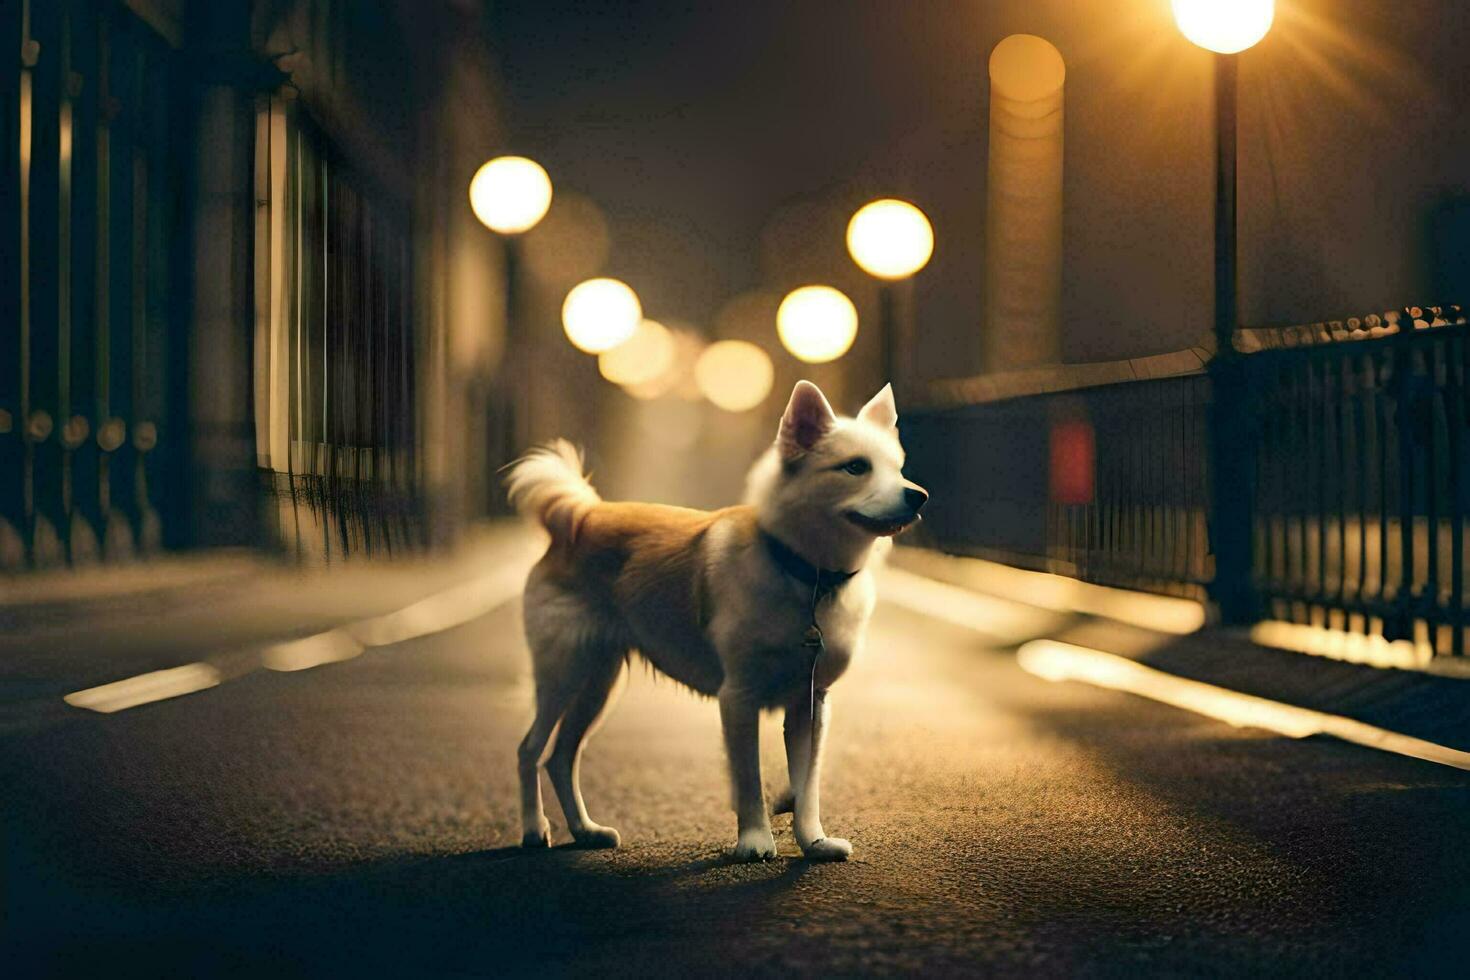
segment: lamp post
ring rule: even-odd
[[[522,349],[529,338],[521,336],[518,320],[519,296],[520,237],[537,225],[549,210],[553,193],[551,181],[545,169],[533,160],[518,156],[501,156],[490,160],[480,167],[470,182],[469,196],[472,209],[479,221],[496,234],[504,248],[503,279],[505,336],[500,372],[502,393],[505,398],[502,434],[507,445],[499,447],[498,456],[507,459],[521,448],[528,435],[526,431],[528,390],[524,380],[531,372],[518,369],[513,360],[527,356]]]
[[[1176,23],[1188,40],[1214,53],[1216,136],[1214,231],[1215,250],[1214,327],[1216,350],[1209,367],[1212,391],[1209,418],[1212,481],[1209,538],[1216,562],[1211,592],[1224,624],[1243,624],[1256,618],[1258,602],[1252,584],[1253,548],[1252,501],[1255,480],[1253,440],[1245,368],[1233,342],[1238,322],[1237,176],[1237,99],[1239,54],[1266,36],[1274,18],[1274,0],[1171,0]]]
[[[908,355],[914,340],[911,316],[911,302],[905,302],[901,316],[896,290],[927,264],[933,254],[934,240],[932,226],[923,212],[913,204],[897,199],[880,199],[867,204],[854,213],[847,227],[846,242],[849,253],[859,267],[878,280],[879,320],[882,380],[901,388],[911,366]]]

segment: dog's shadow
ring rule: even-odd
[[[701,887],[776,890],[792,885],[819,863],[798,854],[781,854],[770,860],[750,862],[735,859],[732,849],[726,848],[681,861],[641,860],[631,863],[611,859],[614,851],[603,851],[611,858],[601,870],[595,863],[580,861],[577,870],[582,874],[604,874],[614,878],[647,880],[651,883],[698,883]],[[573,855],[595,855],[599,849],[580,846],[574,842],[565,842],[548,848],[525,848],[515,844],[437,858],[438,862],[464,866],[520,861],[531,863],[542,861],[559,861]]]

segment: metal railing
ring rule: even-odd
[[[1241,338],[1260,350],[1245,358],[1256,436],[1253,582],[1267,616],[1425,643],[1434,651],[1464,654],[1466,467],[1470,454],[1466,424],[1470,359],[1465,316],[1453,308],[1413,308],[1365,322],[1327,324]]]
[[[0,46],[21,55],[0,73],[0,476],[0,570],[129,558],[156,550],[179,533],[166,520],[184,462],[176,392],[183,384],[176,340],[181,306],[169,281],[178,241],[178,56],[150,27],[120,4],[78,0],[61,3],[23,0],[0,15]]]
[[[1202,598],[1212,572],[1205,534],[1209,477],[1204,455],[1208,349],[1199,348],[1153,358],[1088,365],[1074,365],[940,384],[931,408],[903,413],[902,425],[912,473],[934,492],[919,537],[950,551],[1073,576],[1094,582]]]
[[[1235,434],[1213,446],[1207,419],[1222,382],[1206,347],[1140,361],[1065,367],[937,384],[929,407],[905,414],[904,433],[914,477],[935,491],[923,534],[936,547],[1107,584],[1201,597],[1237,588],[1246,594],[1241,607],[1255,615],[1416,642],[1438,653],[1465,653],[1465,524],[1470,486],[1470,328],[1460,307],[1413,307],[1360,319],[1236,333],[1232,365]],[[1223,530],[1211,527],[1213,474],[1222,452],[1239,454],[1226,462],[1240,477],[1246,519],[1232,553],[1244,556],[1239,583],[1222,583],[1229,570],[1216,567]]]

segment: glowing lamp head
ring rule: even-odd
[[[654,320],[644,319],[638,325],[631,337],[622,343],[598,355],[599,370],[604,378],[619,385],[641,389],[660,378],[673,367],[676,353],[673,335],[664,325]]]
[[[574,346],[587,353],[598,354],[618,346],[632,337],[642,318],[642,309],[637,296],[628,285],[617,279],[595,278],[580,283],[568,292],[562,307],[562,319],[565,333]]]
[[[1232,54],[1248,49],[1264,38],[1271,28],[1274,18],[1275,0],[1172,0],[1173,13],[1178,27],[1188,40],[1199,46],[1221,54]]]
[[[726,340],[713,343],[704,350],[695,365],[695,379],[701,393],[719,408],[733,413],[747,411],[761,404],[771,392],[775,371],[769,356],[759,346],[740,340]]]
[[[858,326],[858,314],[851,300],[841,291],[824,284],[799,287],[784,298],[777,311],[777,331],[782,344],[795,356],[808,363],[825,363],[836,359],[846,353],[854,341]]]
[[[503,156],[491,160],[480,167],[470,182],[469,196],[474,213],[485,226],[500,234],[520,234],[534,227],[547,214],[552,198],[552,187],[548,174],[539,164],[525,157]]]
[[[847,228],[846,241],[849,253],[857,264],[867,273],[881,279],[898,280],[912,276],[926,265],[933,253],[934,241],[932,226],[922,211],[910,203],[895,199],[883,199],[866,204],[854,214]]]

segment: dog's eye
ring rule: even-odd
[[[871,472],[871,464],[866,458],[856,457],[842,464],[838,468],[847,473],[856,476],[861,476]]]

